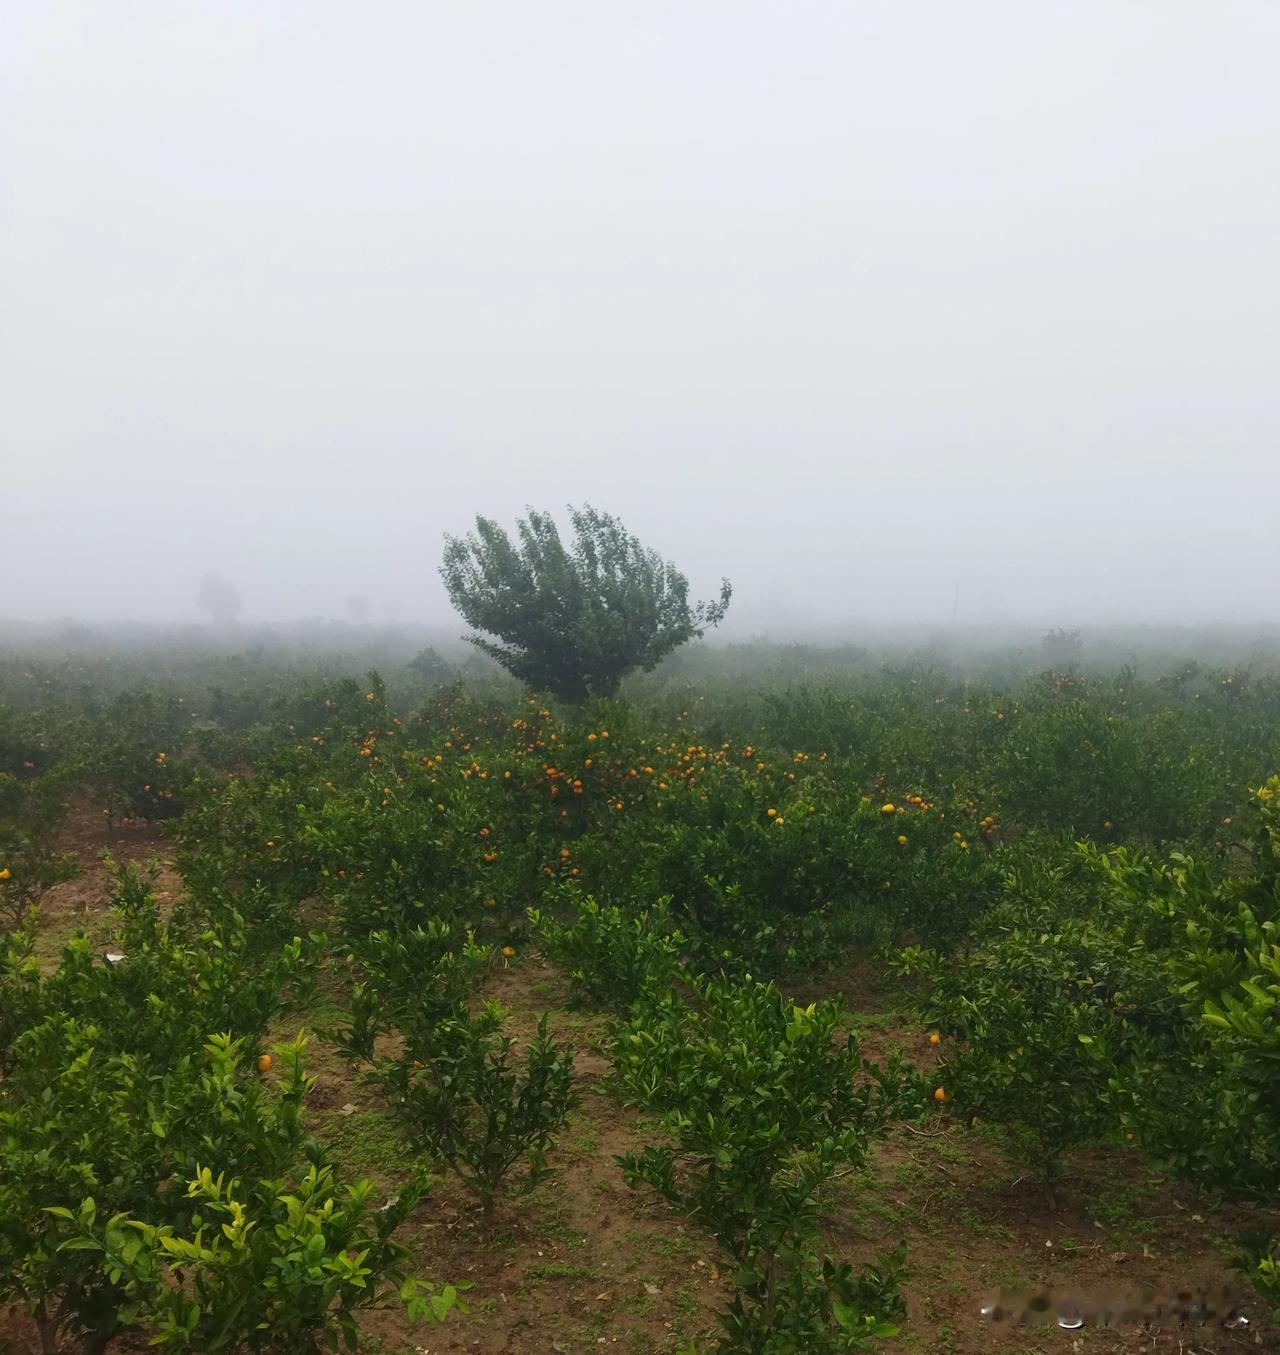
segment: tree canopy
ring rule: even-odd
[[[220,574],[210,572],[202,578],[197,597],[197,605],[209,614],[213,623],[220,626],[232,623],[241,612],[241,597],[234,584]]]
[[[634,670],[650,670],[677,647],[721,622],[731,598],[731,584],[723,579],[718,600],[690,605],[685,574],[627,531],[619,520],[588,506],[568,509],[575,536],[571,547],[564,544],[552,515],[530,509],[518,524],[515,542],[498,523],[477,515],[475,530],[464,537],[447,536],[441,574],[453,604],[469,624],[484,634],[466,637],[533,690],[546,690],[567,701],[614,694],[623,676]]]

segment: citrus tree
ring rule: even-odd
[[[649,1185],[687,1217],[707,1227],[732,1263],[737,1295],[721,1318],[725,1334],[717,1349],[720,1355],[817,1355],[865,1348],[867,1339],[894,1332],[882,1318],[900,1312],[896,1285],[903,1251],[880,1258],[883,1272],[858,1275],[819,1252],[820,1192],[830,1180],[862,1166],[872,1142],[894,1116],[923,1104],[923,1087],[898,1061],[881,1068],[863,1059],[852,1036],[836,1034],[844,1014],[834,1000],[798,1008],[771,985],[752,980],[723,983],[683,975],[694,1003],[688,1006],[673,990],[640,1003],[630,1021],[615,1023],[609,1038],[616,1087],[630,1102],[661,1114],[665,1141],[615,1158],[629,1186]]]
[[[673,650],[721,621],[731,598],[731,585],[724,579],[718,600],[690,604],[687,578],[654,550],[643,546],[616,518],[589,507],[569,510],[574,533],[573,546],[566,546],[551,515],[531,510],[517,525],[517,542],[496,522],[478,515],[475,531],[463,537],[447,537],[441,573],[453,604],[469,624],[497,640],[474,634],[469,640],[532,689],[550,692],[567,702],[612,695],[627,672],[652,669]]]

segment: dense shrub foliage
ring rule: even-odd
[[[102,1350],[124,1332],[186,1350],[309,1350],[357,1339],[361,1311],[393,1302],[423,1321],[464,1320],[455,1276],[415,1276],[399,1231],[432,1211],[428,1176],[450,1174],[474,1197],[476,1228],[489,1237],[541,1181],[576,1097],[574,1050],[542,1026],[521,1033],[482,989],[489,972],[537,948],[567,974],[573,1003],[607,1012],[611,1087],[656,1129],[619,1169],[716,1239],[735,1282],[718,1337],[723,1352],[858,1350],[901,1319],[899,1253],[858,1271],[826,1249],[816,1222],[833,1179],[867,1163],[871,1146],[895,1122],[935,1115],[985,1123],[1052,1196],[1079,1148],[1108,1143],[1148,1157],[1210,1195],[1272,1202],[1280,1184],[1280,683],[1258,675],[1184,667],[1168,679],[1053,673],[1001,685],[919,667],[761,693],[725,674],[692,690],[674,682],[564,711],[486,682],[429,686],[440,661],[401,668],[395,684],[244,660],[108,678],[95,664],[9,664],[0,687],[0,1302],[27,1311],[46,1346]],[[182,885],[163,906],[143,873],[116,871],[109,948],[75,932],[42,949],[41,900],[76,868],[63,835],[74,813],[164,822]],[[852,951],[914,976],[909,992],[940,1046],[934,1071],[864,1060],[839,1002],[796,1004],[788,993]],[[390,1195],[343,1174],[307,1127],[308,1039],[306,1028],[354,1060],[404,1150]],[[1276,1294],[1276,1243],[1255,1235],[1242,1252],[1263,1293]]]

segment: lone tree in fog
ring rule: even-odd
[[[234,585],[221,574],[212,573],[204,575],[197,596],[198,607],[209,613],[211,621],[216,625],[227,625],[234,621],[240,612],[242,604],[240,594]]]
[[[653,550],[644,547],[616,518],[589,507],[569,510],[576,540],[567,549],[551,515],[530,510],[517,525],[518,544],[494,521],[478,516],[475,531],[464,537],[447,536],[441,573],[451,600],[470,626],[497,637],[501,644],[476,635],[467,638],[532,689],[549,691],[567,702],[612,695],[627,672],[652,669],[675,648],[721,622],[730,601],[731,585],[724,579],[718,600],[689,605],[687,577]]]

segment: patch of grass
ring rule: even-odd
[[[1158,1231],[1157,1221],[1141,1212],[1148,1202],[1147,1193],[1140,1187],[1131,1185],[1119,1185],[1099,1195],[1093,1206],[1092,1212],[1095,1218],[1110,1230],[1113,1241],[1122,1245],[1130,1244],[1151,1236]]]
[[[932,1141],[932,1148],[936,1155],[944,1161],[957,1165],[963,1165],[968,1163],[970,1159],[962,1150],[948,1140],[941,1137]]]
[[[594,1272],[585,1267],[562,1261],[549,1261],[535,1264],[528,1267],[525,1273],[525,1284],[538,1284],[558,1280],[582,1281],[592,1279]]]
[[[625,1240],[629,1246],[649,1256],[668,1261],[692,1261],[699,1257],[701,1248],[686,1235],[633,1231],[626,1234]],[[635,1262],[630,1268],[634,1270],[639,1263]]]
[[[897,1226],[903,1223],[907,1213],[903,1208],[895,1204],[883,1201],[869,1199],[863,1201],[859,1212],[863,1220],[879,1219],[892,1226]]]
[[[987,1282],[992,1286],[1001,1289],[1016,1290],[1030,1286],[1029,1278],[1021,1268],[1007,1260],[1000,1260],[989,1265],[986,1269]]]
[[[588,1239],[587,1234],[569,1225],[567,1210],[556,1195],[541,1190],[528,1198],[527,1208],[537,1214],[537,1227],[546,1240],[558,1242],[575,1249],[584,1246]]]
[[[1002,1241],[1010,1241],[1013,1236],[1012,1232],[1006,1227],[987,1217],[982,1216],[972,1208],[962,1208],[955,1217],[962,1227],[976,1236]]]
[[[42,919],[36,935],[33,953],[43,973],[48,973],[57,968],[62,950],[77,934],[85,933],[96,953],[108,949],[108,942],[119,921],[119,913],[113,908],[93,909],[87,908],[73,913],[69,912],[55,916],[47,921]]]
[[[966,1129],[977,1141],[988,1144],[1003,1151],[1009,1140],[1008,1132],[1001,1125],[985,1119],[977,1119]]]
[[[555,1012],[553,1024],[556,1034],[581,1037],[584,1043],[589,1043],[589,1038],[596,1032],[600,1019],[593,1014],[573,1011]]]
[[[383,1172],[393,1163],[407,1159],[408,1155],[402,1140],[394,1125],[381,1113],[374,1111],[358,1111],[348,1116],[337,1114],[329,1116],[322,1126],[317,1124],[317,1138],[324,1143],[335,1163],[347,1174],[364,1175]]]
[[[362,1333],[360,1339],[360,1349],[363,1355],[412,1355],[418,1349],[412,1344],[399,1343],[395,1345],[389,1345],[375,1334],[368,1334]]]
[[[673,1297],[673,1307],[677,1312],[689,1313],[695,1311],[699,1307],[696,1291],[692,1280],[688,1280],[676,1291]]]
[[[918,1178],[918,1169],[913,1162],[901,1161],[892,1164],[882,1178],[886,1184],[894,1186],[905,1186],[915,1184]]]
[[[599,1149],[599,1139],[596,1125],[587,1117],[579,1112],[570,1116],[565,1127],[566,1138],[575,1152],[588,1156],[596,1154]]]

